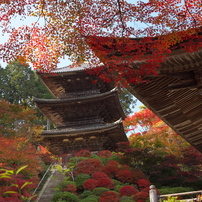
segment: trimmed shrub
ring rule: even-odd
[[[120,164],[118,162],[112,160],[108,161],[108,162],[103,169],[103,172],[107,174],[110,178],[112,178],[116,175],[119,170],[119,168]]]
[[[149,195],[149,187],[148,187],[146,188],[145,188],[133,196],[133,199],[137,202],[144,202],[148,199]]]
[[[71,192],[72,193],[76,193],[77,189],[77,187],[76,186],[72,184],[67,184],[69,185],[65,185],[67,186],[63,189],[61,190],[64,191]]]
[[[62,200],[70,202],[79,202],[79,200],[78,196],[70,192],[57,192],[53,197],[51,201],[53,202],[57,202]]]
[[[90,175],[84,174],[80,174],[75,177],[75,182],[78,189],[83,189],[83,185],[86,180],[90,179]]]
[[[100,197],[93,195],[91,195],[86,198],[79,201],[81,202],[98,202],[99,198]]]
[[[61,181],[57,187],[57,190],[60,191],[61,191],[66,188],[67,185],[75,185],[75,182],[67,180],[68,179],[63,179],[65,180]]]
[[[141,179],[137,181],[138,188],[141,190],[145,188],[150,186],[151,185],[150,181],[149,181],[145,179]]]
[[[85,181],[83,185],[83,188],[86,190],[92,190],[98,186],[98,180],[94,179],[89,179]]]
[[[185,192],[194,191],[194,189],[190,187],[161,187],[163,188],[159,189],[160,194],[165,194],[180,193]]]
[[[126,183],[124,182],[128,182],[133,183],[134,179],[134,175],[132,171],[130,170],[121,170],[117,172],[116,176],[118,180],[121,180],[119,181]]]
[[[103,158],[110,158],[112,155],[111,151],[107,150],[106,150],[99,152],[97,155]]]
[[[119,191],[121,196],[131,196],[139,192],[138,191],[137,188],[136,190],[134,186],[128,185],[126,186],[125,186],[121,188],[120,189]]]
[[[119,194],[117,192],[111,191],[106,191],[108,192],[104,192],[103,195],[102,193],[99,199],[99,202],[118,202],[119,198]]]
[[[95,172],[92,176],[92,178],[97,179],[97,180],[103,178],[108,178],[108,176],[103,172]]]
[[[103,193],[107,191],[110,191],[110,189],[103,187],[99,187],[95,188],[92,192],[94,195],[99,196]]]
[[[113,179],[111,179],[107,177],[108,178],[102,178],[98,179],[98,187],[105,187],[111,189],[115,188],[114,187],[114,182],[111,180]]]
[[[92,191],[88,190],[84,190],[82,194],[80,196],[82,199],[87,197],[93,194]]]
[[[77,152],[75,156],[78,157],[91,157],[92,155],[92,153],[90,151],[86,150],[79,150],[81,151]]]
[[[91,175],[95,172],[100,171],[102,171],[103,167],[103,166],[102,162],[97,159],[87,159],[85,160],[84,160],[80,162],[76,165],[76,169],[77,173],[82,173]]]
[[[134,201],[131,197],[127,196],[121,196],[121,199],[120,197],[119,202],[134,202]]]

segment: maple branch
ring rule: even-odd
[[[196,25],[196,20],[192,13],[191,13],[189,8],[187,4],[187,0],[184,0],[185,4],[186,10],[193,19],[193,21]]]
[[[123,33],[125,29],[125,26],[123,20],[122,13],[120,0],[117,0],[118,7],[118,11],[120,18],[120,19],[122,26],[123,30],[122,31],[122,35],[123,37]]]

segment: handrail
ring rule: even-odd
[[[180,193],[169,194],[159,195],[160,198],[171,196],[178,196],[185,195],[194,194],[201,193],[202,195],[202,190],[199,190],[197,191],[186,192]]]
[[[44,174],[37,186],[32,194],[33,196],[35,194],[42,182],[47,174],[51,168],[53,164],[54,163],[51,163]],[[28,202],[29,202],[32,200],[30,199]]]
[[[202,196],[202,190],[194,191],[186,192],[178,193],[170,194],[158,195],[156,189],[154,185],[151,185],[150,188],[149,194],[150,202],[159,202],[160,199],[160,202],[162,198],[170,196],[178,196],[187,195],[201,193]],[[183,201],[191,201],[191,199],[183,199]]]

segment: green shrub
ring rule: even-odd
[[[125,186],[123,185],[119,184],[121,185],[116,185],[114,189],[116,192],[120,192],[118,191],[123,187]]]
[[[100,197],[93,195],[91,195],[86,198],[79,201],[81,202],[98,202],[99,198]]]
[[[117,180],[113,179],[112,179],[114,183],[115,186],[120,185],[121,185],[121,182]]]
[[[106,191],[110,191],[110,189],[103,187],[98,187],[96,188],[91,192],[95,195],[98,196],[99,196]]]
[[[127,196],[122,196],[119,200],[119,202],[134,202],[134,201],[131,197]]]
[[[57,192],[53,197],[51,201],[53,202],[57,202],[63,200],[63,201],[72,202],[79,202],[79,200],[78,196],[70,192]]]
[[[76,185],[76,183],[72,181],[67,180],[69,179],[63,179],[65,180],[61,181],[57,187],[58,188],[54,188],[58,191],[62,191],[62,189],[66,188],[66,186],[70,184],[75,185]]]
[[[83,189],[83,186],[82,186],[85,181],[89,179],[90,179],[90,175],[86,174],[78,174],[75,178],[75,182],[78,189]]]
[[[93,191],[88,190],[87,190],[83,191],[83,192],[80,196],[80,198],[83,198],[81,199],[86,198],[94,193],[91,192]]]
[[[165,194],[180,193],[185,192],[194,191],[194,189],[190,187],[162,187],[161,189],[157,189],[159,190],[161,195]]]

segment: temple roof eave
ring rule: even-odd
[[[107,92],[99,94],[83,96],[83,97],[70,98],[56,99],[47,99],[35,98],[34,96],[33,100],[34,102],[39,103],[66,103],[70,102],[70,103],[79,101],[82,102],[86,102],[90,100],[96,100],[103,99],[110,96],[116,95],[117,91],[118,93],[118,88],[116,87],[111,90]]]
[[[61,129],[49,130],[45,130],[42,132],[42,136],[45,138],[60,137],[65,137],[63,136],[70,137],[75,137],[80,135],[97,133],[98,136],[100,133],[112,130],[119,129],[121,133],[122,132],[125,133],[123,127],[122,123],[122,119],[120,119],[115,122],[106,124],[99,126],[87,126],[84,128],[69,128]],[[122,138],[123,140],[127,141],[127,138],[125,134],[124,138]]]

